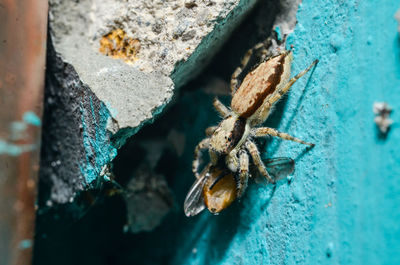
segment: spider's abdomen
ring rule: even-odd
[[[262,63],[254,70],[247,74],[240,86],[233,96],[231,103],[232,110],[241,117],[251,119],[254,115],[258,116],[261,109],[267,97],[288,81],[290,74],[290,69],[292,58],[292,51],[271,58],[268,60]]]

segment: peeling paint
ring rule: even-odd
[[[99,113],[96,113],[93,104],[92,96],[90,99],[90,114],[82,105],[80,109],[83,133],[83,144],[86,158],[85,162],[80,164],[81,173],[86,179],[87,183],[91,183],[97,179],[100,175],[102,168],[112,160],[117,155],[117,149],[111,145],[109,139],[111,135],[106,129],[108,121],[111,117],[111,115],[106,106],[102,102],[101,104]],[[85,118],[89,114],[95,122],[97,128],[95,128],[95,137],[94,139],[89,136],[88,129]]]
[[[29,127],[28,126],[32,125],[38,128],[41,124],[40,118],[37,115],[30,111],[23,113],[22,121],[14,121],[9,124],[9,130],[7,139],[0,139],[0,155],[4,155],[17,156],[21,155],[22,153],[29,152],[35,150],[38,146],[38,144],[34,143],[29,144],[25,143],[19,143],[20,140],[25,141],[30,141],[28,132],[27,131]]]
[[[27,239],[20,241],[19,245],[19,249],[26,249],[31,248],[33,244],[32,245],[32,240],[30,239]]]
[[[41,125],[41,121],[39,117],[33,112],[32,111],[28,111],[23,114],[23,120],[28,124],[33,125],[39,127]]]
[[[109,102],[105,102],[105,105],[109,111],[111,115],[111,117],[115,119],[116,118],[118,114],[118,110],[112,107],[112,106]]]
[[[34,150],[37,146],[33,144],[29,144],[19,145],[11,143],[8,142],[1,139],[0,140],[0,155],[5,155],[18,156],[25,152],[28,152]]]
[[[15,121],[10,123],[10,137],[9,135],[10,140],[18,140],[23,139],[27,137],[26,133],[27,125],[25,122],[19,121]]]
[[[274,29],[277,35],[277,40],[281,41],[282,39],[282,34],[279,26],[276,26],[275,29]]]

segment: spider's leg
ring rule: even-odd
[[[201,150],[203,150],[209,148],[210,140],[210,138],[206,138],[199,142],[195,149],[194,154],[194,159],[192,163],[192,170],[197,179],[200,177],[198,170],[200,164]]]
[[[220,158],[220,154],[215,151],[211,148],[209,148],[209,155],[211,164],[215,166],[215,164],[216,166]]]
[[[267,52],[265,48],[265,43],[261,42],[259,43],[258,43],[247,51],[241,61],[241,65],[237,67],[233,74],[232,73],[230,84],[231,92],[232,96],[236,91],[238,83],[238,78],[240,74],[241,74],[243,70],[247,65],[254,51],[255,50],[259,50],[257,49],[263,48],[262,53],[263,54]]]
[[[292,136],[286,133],[280,132],[278,130],[271,128],[267,127],[263,127],[261,128],[255,128],[252,133],[254,136],[259,137],[267,136],[267,135],[281,138],[285,140],[288,140],[311,146],[312,147],[316,144],[306,142],[298,138]]]
[[[246,151],[245,150],[241,150],[239,154],[239,162],[240,166],[239,175],[239,180],[237,184],[237,197],[240,198],[243,194],[247,187],[249,174],[249,157]]]
[[[281,97],[287,93],[292,85],[300,78],[313,68],[319,61],[317,58],[311,65],[301,72],[291,79],[289,81],[286,85],[278,89],[271,94],[267,99],[266,105],[265,107],[265,111],[269,112],[274,103],[278,101]]]
[[[207,137],[210,137],[218,127],[219,126],[211,126],[207,128],[206,128],[205,132]]]
[[[237,172],[240,166],[239,161],[237,155],[238,152],[237,149],[233,149],[227,156],[226,155],[225,162],[229,170],[231,170],[233,172]]]
[[[228,115],[230,111],[229,110],[225,105],[216,98],[215,98],[213,102],[213,105],[214,107],[222,117],[224,117]]]
[[[266,178],[268,182],[274,183],[274,181],[269,174],[265,167],[265,166],[262,161],[257,147],[252,141],[249,140],[245,142],[246,148],[249,152],[252,158],[254,163],[257,167],[260,173]]]

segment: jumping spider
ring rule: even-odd
[[[234,72],[231,79],[231,89],[232,99],[229,109],[216,98],[213,103],[214,107],[224,118],[218,125],[206,129],[207,138],[203,139],[195,148],[192,169],[197,179],[201,178],[198,170],[200,162],[200,151],[208,148],[211,165],[216,166],[224,163],[228,169],[234,173],[237,180],[236,189],[236,197],[240,198],[246,189],[249,176],[249,153],[257,169],[270,183],[276,182],[270,175],[262,161],[257,147],[251,138],[267,136],[273,136],[311,146],[315,145],[268,127],[257,127],[267,119],[271,111],[272,106],[284,95],[288,92],[291,86],[318,63],[316,59],[309,67],[290,79],[291,65],[293,58],[292,50],[286,50],[265,60],[245,76],[241,84],[239,85],[238,77],[246,66],[254,51],[261,49],[263,55],[267,54],[264,43],[260,43],[247,51],[239,67]]]

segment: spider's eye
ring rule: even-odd
[[[231,137],[228,137],[228,141],[230,142],[231,141]]]

